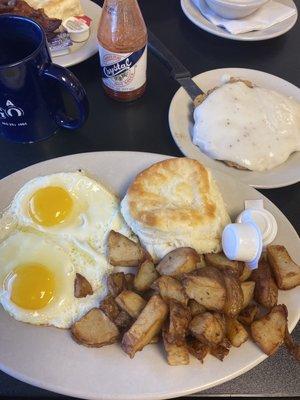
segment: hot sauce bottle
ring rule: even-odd
[[[147,31],[137,0],[105,0],[99,25],[98,34],[100,65],[103,86],[106,93],[111,97],[117,100],[124,101],[131,101],[137,99],[144,93],[146,85],[147,49]]]

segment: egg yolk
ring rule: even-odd
[[[52,226],[63,223],[68,217],[71,213],[73,208],[73,200],[69,193],[65,189],[61,187],[54,186],[50,186],[39,189],[35,192],[30,199],[29,204],[29,212],[31,217],[34,221],[40,225],[45,226]]]
[[[54,296],[55,286],[55,280],[54,275],[48,268],[41,264],[37,263],[29,263],[16,267],[8,280],[11,282],[11,287],[10,300],[23,309],[36,310],[42,309],[51,302]]]

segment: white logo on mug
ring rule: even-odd
[[[6,104],[6,108],[1,108],[0,106],[0,118],[3,119],[4,119],[12,117],[20,117],[24,115],[24,111],[20,107],[16,107],[10,100],[7,100]]]

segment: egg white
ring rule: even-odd
[[[38,325],[52,325],[61,328],[67,328],[92,308],[98,307],[101,300],[106,294],[106,276],[111,268],[104,255],[99,254],[80,243],[78,247],[74,242],[65,241],[57,242],[43,234],[26,232],[16,232],[0,244],[0,258],[1,262],[0,277],[0,302],[6,311],[17,320]],[[56,286],[54,298],[45,308],[37,310],[30,310],[21,308],[11,301],[10,286],[7,281],[9,274],[20,265],[33,262],[43,264],[55,274]],[[74,298],[74,281],[77,272],[83,275],[90,282],[94,293],[83,298]]]
[[[74,173],[59,173],[36,178],[26,183],[15,196],[8,211],[16,220],[19,227],[36,230],[48,234],[79,241],[84,242],[101,253],[105,252],[106,237],[110,230],[115,226],[128,235],[130,231],[119,212],[119,199],[99,183],[79,172]],[[39,224],[31,218],[29,210],[29,202],[32,195],[39,189],[51,186],[58,186],[63,188],[72,196],[74,207],[72,214],[64,223],[53,226],[43,226]]]

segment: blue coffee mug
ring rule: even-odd
[[[88,102],[84,88],[73,74],[68,70],[52,63],[43,29],[34,21],[25,17],[5,14],[0,16],[0,132],[4,137],[13,141],[25,143],[34,142],[45,139],[53,134],[61,127],[69,129],[77,129],[84,123],[88,115]],[[62,94],[63,89],[67,91],[73,98],[79,115],[74,118],[66,115]]]

